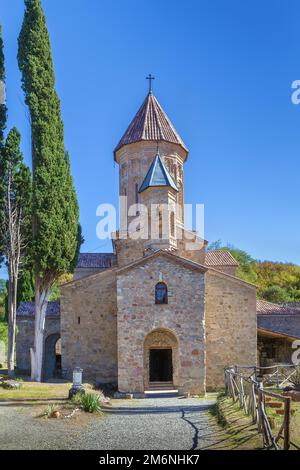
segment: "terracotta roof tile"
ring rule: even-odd
[[[210,266],[239,266],[239,264],[229,251],[217,250],[213,250],[215,251],[209,251],[206,253],[205,260],[205,265]]]
[[[156,141],[166,141],[180,145],[187,153],[188,151],[185,145],[173,126],[168,117],[161,107],[156,98],[152,93],[149,93],[119,142],[114,151],[114,153],[123,146],[132,143],[145,140]]]
[[[267,301],[257,299],[257,314],[264,315],[270,314],[273,315],[300,315],[300,309],[293,307],[289,307],[277,304],[271,303]]]

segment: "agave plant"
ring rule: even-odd
[[[56,410],[57,412],[55,405],[53,404],[49,404],[51,405],[48,405],[43,415],[48,418],[51,418],[53,415]]]
[[[100,395],[97,395],[92,393],[88,393],[80,396],[80,405],[82,409],[86,412],[92,413],[101,411],[101,399]]]

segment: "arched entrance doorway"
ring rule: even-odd
[[[166,329],[155,329],[146,336],[144,343],[144,386],[146,390],[151,388],[151,384],[161,383],[162,386],[167,383],[171,384],[176,387],[178,386],[178,340],[174,333]]]
[[[59,334],[52,334],[47,337],[44,344],[44,361],[43,376],[44,382],[52,378],[57,378],[61,376],[61,340]]]

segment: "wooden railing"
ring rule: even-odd
[[[224,369],[225,393],[232,398],[233,402],[238,404],[247,416],[251,417],[253,422],[257,424],[258,430],[262,435],[265,448],[278,450],[282,449],[287,450],[292,446],[300,451],[299,446],[290,440],[291,406],[291,398],[280,394],[265,390],[263,382],[260,375],[262,368],[243,366],[231,366]],[[268,399],[273,398],[284,403],[282,422],[278,431],[272,430],[269,419],[266,412],[266,403]]]

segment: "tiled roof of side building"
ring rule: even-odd
[[[17,316],[19,317],[23,317],[34,316],[34,302],[24,301],[25,302],[21,302],[17,310]],[[55,317],[60,315],[60,301],[52,301],[48,302],[47,307],[46,316],[55,316]]]
[[[272,303],[267,301],[258,299],[257,302],[257,314],[266,315],[300,315],[300,309],[298,308],[285,306],[277,304]]]
[[[115,262],[116,257],[114,253],[80,253],[78,257],[78,261],[76,267],[77,268],[109,268],[113,266]]]
[[[115,154],[121,147],[135,142],[148,140],[149,141],[164,141],[180,145],[188,154],[188,150],[166,114],[153,94],[149,93],[119,142],[114,151]]]
[[[215,250],[211,251],[207,251],[206,253],[205,260],[205,264],[208,266],[239,266],[239,264],[229,251],[218,250]]]

